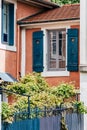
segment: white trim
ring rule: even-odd
[[[0,49],[11,51],[16,51],[16,47],[15,46],[3,45],[1,42],[0,47]]]
[[[25,76],[26,62],[26,30],[24,29],[22,29],[21,38],[21,76]]]
[[[42,29],[44,33],[43,44],[44,42],[43,47],[43,53],[44,51],[43,56],[43,63],[44,69],[42,73],[41,74],[42,76],[47,77],[61,76],[69,76],[70,74],[67,70],[65,71],[47,71],[47,29],[51,29],[49,30],[54,29],[60,29],[65,28],[66,30],[71,27],[69,26],[64,26],[66,25],[62,26],[57,27],[59,26],[56,27],[56,28],[52,26],[52,27],[47,26],[49,27],[47,28],[42,28],[41,31]],[[67,41],[67,37],[66,36],[66,41]],[[67,60],[67,56],[66,57],[66,62]],[[67,48],[65,49],[67,50]],[[67,51],[66,52],[67,55]],[[66,33],[67,33],[67,32],[66,31]],[[66,45],[67,47],[67,44]],[[67,43],[67,42],[66,42],[66,43]]]
[[[55,77],[60,76],[58,77],[65,76],[70,76],[70,73],[67,71],[45,71],[40,74],[44,77]]]
[[[42,27],[47,27],[48,29],[48,26],[54,27],[55,25],[57,28],[57,24],[59,26],[60,24],[60,26],[64,25],[68,26],[75,25],[80,25],[80,20],[70,20],[66,21],[62,21],[52,22],[40,23],[28,24],[24,24],[20,25],[21,27],[30,28],[35,28],[39,27],[37,28]]]
[[[80,72],[80,94],[81,92],[80,96],[80,100],[83,101],[85,106],[87,107],[87,68],[86,70],[87,66],[86,68],[87,64],[87,0],[80,0],[80,69],[81,67]],[[84,116],[84,129],[82,130],[87,130],[87,114],[85,115]]]
[[[80,64],[84,66],[87,64],[87,0],[81,0],[80,3],[80,19],[81,17],[80,22]]]
[[[0,49],[2,49],[12,51],[16,51],[16,14],[17,2],[15,0],[11,1],[13,0],[4,0],[7,2],[15,4],[14,5],[14,45],[12,46],[7,45],[3,43],[1,43],[1,34],[0,37]],[[0,34],[1,32],[1,27],[0,29]],[[2,16],[1,14],[0,17]],[[1,13],[1,12],[0,11],[0,13]],[[0,21],[1,22],[1,19]],[[1,26],[1,23],[0,24]]]

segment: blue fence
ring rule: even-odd
[[[61,115],[57,116],[46,117],[40,118],[28,119],[15,122],[14,122],[11,124],[4,124],[2,128],[2,130],[61,130]],[[84,126],[83,123],[84,125],[83,115],[74,113],[72,114],[67,114],[65,120],[66,125],[68,129],[69,130],[81,130],[85,129],[82,127]]]

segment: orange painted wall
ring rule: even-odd
[[[20,19],[28,16],[36,13],[40,11],[41,10],[43,9],[37,7],[26,4],[19,2],[17,2],[17,19]]]
[[[6,66],[5,71],[10,73],[11,74],[15,77],[16,77],[16,52],[14,52],[6,51],[6,55],[5,66]]]
[[[78,72],[70,72],[70,76],[66,76],[62,77],[64,76],[58,77],[60,76],[56,77],[47,77],[46,79],[48,83],[52,86],[60,84],[62,82],[73,82],[75,84],[76,88],[79,88],[80,84],[80,73]],[[26,52],[26,74],[32,72],[32,32],[36,31],[37,30],[41,30],[39,29],[28,29],[26,32],[26,47],[27,45],[26,49],[27,47]],[[78,25],[76,26],[71,26],[71,28],[78,28],[79,30],[79,26]]]
[[[11,51],[8,51],[0,49],[0,55],[1,53],[0,62],[0,71],[3,72],[8,72],[14,76],[15,78],[16,76],[16,53]]]

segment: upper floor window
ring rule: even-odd
[[[65,29],[63,30],[49,30],[48,33],[48,67],[47,67],[49,71],[52,70],[50,71],[54,70],[52,71],[59,70],[65,70],[66,66],[66,30]]]
[[[13,46],[14,44],[14,4],[9,3],[5,3],[3,4],[2,17],[2,43],[6,44],[7,45]]]

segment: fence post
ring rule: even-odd
[[[28,118],[30,118],[30,96],[28,96]]]
[[[2,124],[1,114],[2,110],[2,88],[0,87],[0,130],[1,130]],[[0,82],[0,86],[2,85]]]

